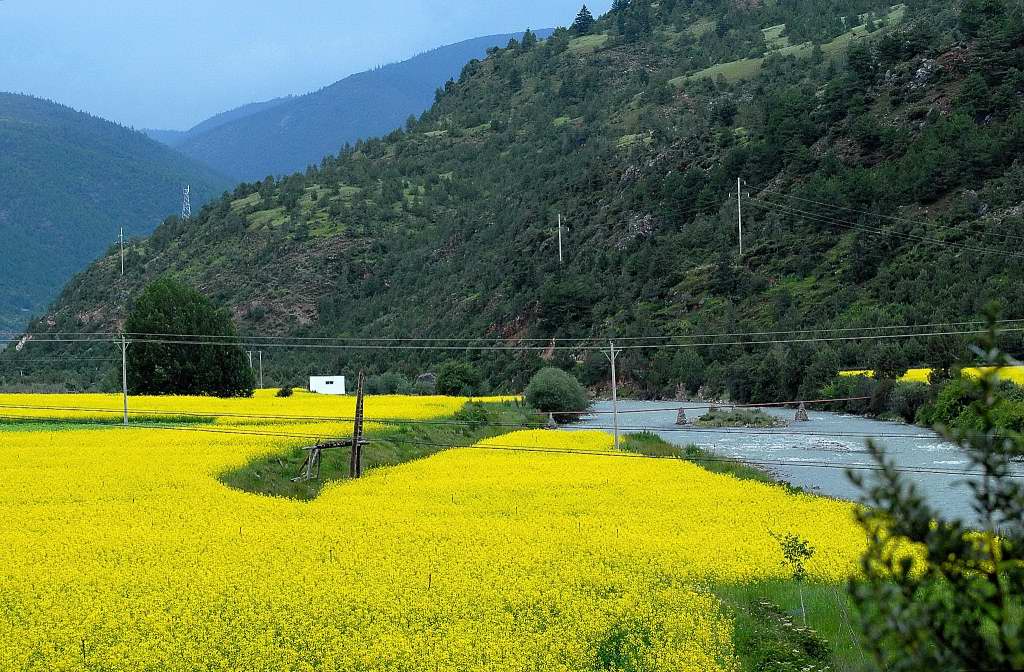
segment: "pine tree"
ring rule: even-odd
[[[581,35],[589,33],[595,22],[594,18],[588,7],[584,4],[578,14],[571,28],[572,31],[579,35]]]

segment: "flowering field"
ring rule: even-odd
[[[1010,366],[999,369],[999,375],[1001,379],[1024,385],[1024,366]],[[928,383],[931,369],[924,368],[909,369],[905,375],[899,379],[903,382],[919,382]],[[853,370],[840,372],[841,376],[862,376],[873,377],[874,372],[870,370]],[[963,374],[968,377],[973,378],[979,377],[984,369],[975,367],[963,368]]]
[[[35,425],[0,431],[0,511],[4,512],[4,542],[0,549],[0,670],[599,670],[736,670],[731,618],[709,589],[715,585],[786,576],[772,532],[798,532],[819,549],[808,569],[815,580],[838,581],[853,572],[864,542],[849,505],[710,473],[686,462],[570,453],[579,450],[611,452],[610,438],[602,433],[518,432],[393,468],[375,470],[360,481],[331,483],[313,503],[263,497],[230,490],[215,477],[258,456],[302,444],[301,439],[140,428],[42,429]],[[373,417],[437,417],[463,402],[394,398],[367,400]],[[317,426],[287,420],[260,425],[268,431],[322,432]],[[251,400],[312,415],[299,397],[294,407],[263,399]],[[180,410],[182,400],[165,399],[166,408]],[[81,396],[64,406],[88,406]]]

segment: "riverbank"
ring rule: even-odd
[[[846,475],[848,469],[870,476],[877,467],[866,450],[869,439],[884,448],[933,506],[944,516],[971,522],[977,517],[970,504],[971,491],[963,482],[969,464],[959,448],[932,431],[911,425],[900,425],[854,415],[827,412],[808,407],[808,422],[794,422],[787,427],[775,429],[732,428],[710,429],[676,425],[679,408],[692,416],[709,406],[705,403],[685,402],[648,402],[627,400],[619,402],[619,423],[622,434],[649,431],[677,447],[692,445],[721,456],[736,459],[763,470],[806,491],[855,502],[861,493]],[[592,414],[566,430],[599,429],[611,433],[613,425],[610,402],[596,402]],[[764,412],[783,421],[792,421],[794,410],[786,408],[764,408]],[[1024,474],[1024,464],[1014,468]]]

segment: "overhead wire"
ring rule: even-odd
[[[347,344],[297,343],[255,343],[244,341],[187,340],[172,338],[135,338],[130,342],[140,344],[185,345],[203,345],[223,347],[243,347],[306,350],[388,350],[514,352],[561,350],[604,352],[605,345],[585,345],[563,346],[556,343],[548,346],[510,345],[426,345],[363,343]],[[946,330],[892,334],[824,336],[801,338],[773,338],[757,340],[714,341],[679,343],[645,343],[616,346],[616,351],[642,350],[663,348],[668,349],[703,348],[752,345],[885,340],[961,335],[978,335],[987,333],[986,329]],[[55,343],[98,344],[117,342],[102,338],[81,339],[39,338],[30,342],[38,344]],[[1001,329],[999,333],[1014,333],[1024,331],[1024,328]]]
[[[763,209],[769,209],[786,214],[797,216],[820,223],[833,224],[844,228],[863,231],[878,235],[894,237],[974,252],[1024,259],[1024,253],[1017,253],[1009,251],[963,244],[907,233],[887,230],[836,218],[805,210],[799,209],[769,201],[759,201],[753,198],[749,203]]]
[[[828,203],[781,192],[771,189],[763,185],[754,185],[745,182],[746,185],[758,190],[759,193],[768,193],[778,197],[799,201],[828,208],[866,215],[873,217],[939,229],[947,230],[959,233],[965,233],[957,227],[923,220],[918,220],[875,212]],[[1024,241],[1024,236],[1020,236],[1009,233],[987,233],[983,235],[999,236]]]
[[[510,452],[539,453],[578,456],[589,456],[634,459],[662,459],[680,461],[739,464],[767,467],[810,468],[821,468],[851,470],[882,471],[887,467],[856,463],[748,459],[740,457],[700,456],[693,458],[669,455],[652,455],[640,453],[547,448],[542,447],[510,444],[477,444],[462,446],[444,443],[408,440],[403,440],[407,444],[444,449],[468,449]],[[151,429],[197,433],[307,439],[319,441],[348,437],[326,437],[321,435],[243,430],[231,428],[218,428],[146,423],[127,427],[123,429]],[[889,467],[900,473],[912,473],[957,476],[985,476],[980,472],[923,467]],[[1010,478],[1024,478],[1024,474],[1011,474]],[[107,422],[108,426],[119,427],[123,426]],[[103,423],[80,423],[99,425]],[[9,416],[0,415],[1,419]]]

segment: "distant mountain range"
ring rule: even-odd
[[[187,141],[221,126],[273,108],[280,104],[294,100],[296,96],[284,96],[267,101],[247,104],[213,116],[186,131],[172,130],[146,129],[142,131],[154,140],[173,147],[179,147]]]
[[[485,57],[488,49],[505,45],[513,38],[520,39],[522,32],[482,37],[428,51],[409,60],[353,75],[313,93],[251,104],[217,115],[187,131],[146,130],[151,138],[176,148],[186,155],[238,180],[253,181],[303,170],[311,164],[319,164],[324,155],[337,154],[346,143],[385,134],[402,126],[410,115],[418,115],[430,107],[437,91],[448,79],[457,78],[468,61]],[[540,30],[536,35],[547,38],[553,31]]]
[[[523,40],[470,65],[413,127],[324,160],[318,168],[269,183],[243,184],[184,224],[171,219],[149,239],[132,243],[132,267],[122,280],[114,250],[75,278],[32,330],[111,332],[121,327],[123,305],[161,275],[176,275],[229,308],[242,334],[339,339],[466,339],[467,350],[279,348],[264,360],[268,381],[291,384],[324,369],[417,375],[453,358],[473,362],[495,391],[518,391],[545,361],[535,344],[553,344],[551,362],[574,372],[585,385],[602,386],[609,373],[600,349],[612,338],[635,342],[620,359],[620,383],[637,395],[672,399],[681,389],[736,401],[818,398],[839,369],[949,364],[968,351],[958,328],[924,337],[851,339],[836,333],[880,333],[891,325],[945,325],[976,319],[990,300],[1000,299],[1006,319],[1024,319],[1024,281],[1015,237],[1024,229],[1024,82],[1007,74],[1024,59],[1024,34],[1012,8],[937,0],[937,4],[889,6],[886,2],[747,3],[739,13],[733,0],[704,3],[620,3],[586,32],[560,30],[545,41]],[[24,351],[0,353],[0,386],[14,366],[35,384],[94,388],[104,372],[88,358],[110,356],[110,344],[79,348],[38,342]],[[738,237],[736,178],[742,179],[742,254]],[[1016,355],[1024,351],[1019,335],[1006,334],[1000,345]],[[558,214],[570,224],[559,255]],[[69,356],[76,360],[33,365],[32,358]],[[501,353],[484,345],[496,340],[509,348]],[[962,45],[946,39],[959,30],[966,36]],[[289,103],[242,121],[280,113]]]
[[[38,314],[73,275],[106,250],[117,237],[120,226],[128,237],[150,234],[165,217],[180,210],[183,186],[190,183],[193,205],[199,206],[230,187],[229,179],[138,132],[51,102],[28,96],[0,93],[0,236],[3,246],[0,280],[0,330],[23,328],[33,314]]]

